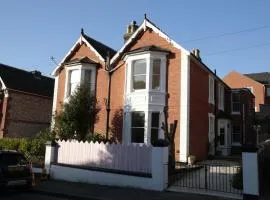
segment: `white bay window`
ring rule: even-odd
[[[166,104],[166,85],[167,51],[145,51],[141,52],[127,54],[124,59],[126,63],[125,74],[125,84],[124,107],[124,133],[123,137],[125,141],[123,142],[132,143],[145,143],[150,144],[158,139],[164,137],[164,131],[160,128],[161,124],[164,119],[163,109]]]
[[[90,91],[93,92],[95,91],[96,71],[96,65],[92,64],[78,63],[75,64],[77,65],[66,65],[66,75],[65,94],[65,101],[68,101],[69,96],[73,94],[76,89],[81,85],[84,84],[89,87]]]

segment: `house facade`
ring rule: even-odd
[[[168,123],[173,123],[174,119],[178,121],[175,137],[175,159],[186,162],[189,154],[195,155],[198,160],[204,159],[209,155],[215,155],[219,153],[223,155],[231,155],[231,128],[232,119],[231,103],[232,89],[202,62],[199,50],[195,49],[191,52],[187,50],[168,36],[149,20],[146,17],[140,27],[133,21],[128,27],[124,36],[125,42],[122,48],[116,52],[111,48],[87,36],[83,31],[78,39],[53,72],[56,82],[55,86],[53,110],[54,114],[61,112],[61,104],[68,101],[68,97],[77,86],[83,83],[91,84],[91,90],[95,93],[100,107],[99,120],[95,126],[95,132],[106,133],[108,119],[111,132],[117,132],[123,143],[144,143],[149,144],[158,138],[164,138],[164,133],[161,127],[165,120],[164,107],[168,110]],[[248,91],[249,95],[248,101],[253,102],[253,95]],[[242,107],[245,102],[240,101]],[[242,112],[245,117],[247,112]],[[241,138],[240,144],[244,143]]]
[[[7,137],[31,137],[36,135],[40,131],[50,126],[53,97],[54,79],[44,76],[42,76],[40,72],[36,71],[31,72],[12,67],[4,64],[0,64],[0,109],[1,113],[0,120],[0,138]]]
[[[254,94],[255,98],[255,111],[258,112],[260,111],[260,105],[263,104],[270,104],[270,73],[266,72],[259,73],[243,74],[240,73],[235,71],[232,71],[223,78],[224,82],[230,86],[232,88],[248,88]]]

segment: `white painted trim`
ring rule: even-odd
[[[111,64],[113,64],[121,54],[126,48],[137,36],[141,31],[146,31],[146,27],[148,27],[150,28],[156,33],[163,38],[167,40],[167,42],[171,44],[176,48],[180,50],[182,51],[180,52],[187,54],[185,55],[189,55],[190,53],[190,52],[177,43],[153,24],[146,19],[145,18],[143,22],[139,27],[127,41],[122,47],[113,57],[111,60]]]
[[[0,81],[3,87],[2,89],[4,90],[7,89],[7,88],[4,82],[0,76]],[[0,87],[0,89],[1,89],[1,88]]]
[[[187,158],[189,154],[189,131],[190,103],[190,56],[186,54],[181,54],[181,63],[180,67],[181,71],[180,80],[180,119],[179,118],[180,124],[180,156],[179,158],[181,162],[187,162]]]
[[[55,126],[54,125],[54,116],[56,113],[57,98],[58,92],[58,86],[59,76],[58,74],[55,78],[54,86],[54,90],[53,103],[52,112],[51,127]]]
[[[224,86],[220,83],[218,85],[218,95],[219,97],[218,102],[218,106],[219,110],[220,110],[224,111],[225,97],[225,90]],[[222,92],[222,95],[221,94]],[[222,100],[221,98],[222,97]]]
[[[91,50],[99,57],[101,61],[105,62],[105,60],[95,49],[85,38],[81,35],[79,38],[68,52],[62,59],[55,69],[53,70],[52,75],[55,76],[56,76],[58,71],[65,61],[70,54],[74,51],[77,46],[82,44],[83,41],[90,49]]]
[[[215,78],[213,76],[209,75],[209,79],[208,90],[208,101],[209,103],[214,105],[215,103]],[[211,91],[211,89],[210,85],[213,84],[213,91]],[[214,95],[211,95],[212,94]]]
[[[258,160],[258,156],[257,152],[242,152],[243,173],[243,194],[247,194],[259,196],[259,177]]]

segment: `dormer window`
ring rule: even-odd
[[[96,65],[91,63],[85,63],[75,62],[77,63],[67,64],[66,67],[66,85],[65,100],[68,100],[68,97],[74,93],[77,88],[78,87],[82,84],[89,86],[89,88],[93,93],[95,91],[96,71]]]

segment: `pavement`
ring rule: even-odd
[[[174,192],[167,192],[169,191],[161,192],[145,190],[130,188],[119,187],[105,186],[83,183],[78,183],[62,181],[54,180],[47,180],[38,182],[32,193],[35,194],[50,196],[54,198],[68,199],[89,200],[139,200],[137,199],[144,200],[169,200],[178,199],[201,200],[229,200],[228,198],[209,196],[205,195],[193,194]]]

